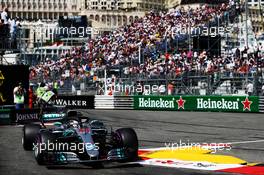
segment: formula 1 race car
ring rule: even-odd
[[[64,119],[53,123],[53,126],[48,126],[42,121],[38,124],[34,123],[24,125],[23,130],[23,136],[22,143],[25,150],[33,150],[36,161],[40,165],[56,165],[76,163],[86,164],[95,168],[99,168],[103,167],[103,162],[107,161],[126,162],[138,160],[138,140],[137,135],[132,128],[122,128],[115,131],[106,128],[106,126],[100,121],[91,119],[84,117],[76,111],[68,111]],[[43,114],[43,118],[48,117]]]

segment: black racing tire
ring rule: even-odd
[[[47,131],[42,131],[44,132],[40,132],[36,138],[35,143],[35,145],[37,145],[34,151],[34,155],[36,160],[39,165],[44,165],[49,162],[46,162],[45,160],[45,156],[47,152],[48,151],[44,149],[47,148],[47,144],[48,142],[52,144],[55,139],[54,135],[51,132]],[[42,150],[43,149],[45,150]]]
[[[38,124],[26,124],[25,126],[24,124],[23,130],[23,134],[22,143],[24,150],[30,151],[31,149],[31,152],[33,148],[33,144],[35,140],[37,135],[38,135],[39,131],[41,128],[42,127]]]
[[[120,137],[120,143],[118,143],[118,147],[124,147],[125,149],[125,155],[127,158],[123,162],[134,161],[138,159],[138,140],[136,132],[131,128],[121,128],[116,130],[116,134]]]

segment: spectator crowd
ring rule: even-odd
[[[9,45],[10,47],[10,49],[17,49],[17,36],[20,26],[21,28],[20,21],[17,19],[19,18],[15,18],[11,19],[8,14],[8,9],[6,8],[4,8],[2,12],[0,11],[0,49],[7,49]]]
[[[192,73],[198,75],[218,72],[244,75],[243,74],[256,72],[257,68],[263,69],[263,57],[260,50],[264,50],[263,46],[259,46],[256,50],[254,54],[248,54],[248,48],[241,50],[237,49],[233,55],[221,56],[212,54],[206,50],[199,51],[191,49],[184,49],[177,46],[179,41],[187,39],[177,33],[176,34],[174,29],[181,28],[195,28],[205,26],[210,22],[214,21],[221,17],[228,18],[230,9],[234,9],[240,12],[239,5],[230,0],[230,3],[213,6],[205,5],[195,8],[177,8],[166,11],[156,12],[152,11],[128,25],[119,28],[109,34],[100,36],[94,39],[89,40],[84,46],[74,48],[70,51],[62,54],[59,60],[48,60],[30,68],[30,77],[32,80],[40,77],[47,81],[60,78],[61,85],[65,79],[70,78],[77,81],[91,78],[101,71],[107,68],[115,67],[121,70],[123,76],[138,76],[152,78],[162,78],[169,77],[174,78],[185,73]]]

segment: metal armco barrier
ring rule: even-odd
[[[264,113],[264,96],[260,96],[259,99],[259,112]]]
[[[11,109],[0,109],[0,125],[7,125],[11,123],[10,114]]]
[[[94,96],[74,96],[68,97],[66,96],[58,98],[55,104],[60,106],[61,110],[66,108],[101,109],[118,109],[153,110],[161,111],[165,110],[178,111],[197,111],[232,112],[251,112],[255,113],[259,112],[264,113],[264,96],[196,96],[111,96],[98,95]],[[21,123],[33,121],[38,119],[39,108],[32,109],[14,110],[13,104],[8,106],[0,106],[0,125],[3,125],[15,123]],[[52,108],[49,109],[44,109],[49,113],[51,113],[55,110]]]
[[[0,125],[20,124],[24,124],[33,122],[37,122],[40,121],[40,111],[41,109],[39,108],[30,109],[28,108],[17,110],[13,108],[11,107],[13,106],[6,107],[8,106],[2,106],[1,105],[2,109],[0,109]],[[44,113],[49,116],[44,119],[47,121],[53,119],[59,118],[61,116],[59,115],[67,112],[67,109],[64,107],[48,107],[42,109]]]
[[[185,111],[205,111],[226,112],[259,112],[259,97],[255,96],[199,96],[134,96],[134,109],[143,110],[162,110]]]
[[[112,96],[96,95],[95,98],[95,109],[133,109],[133,101],[134,101],[133,97],[129,96]]]
[[[11,112],[15,109],[15,106],[13,105],[4,105],[0,106],[0,125],[6,125],[11,124],[12,120],[11,118],[12,118]]]

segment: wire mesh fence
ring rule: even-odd
[[[150,78],[141,74],[134,76],[130,75],[121,77],[113,75],[105,76],[98,76],[95,78],[68,78],[57,80],[55,79],[51,80],[40,78],[31,80],[31,83],[36,85],[40,82],[45,82],[49,85],[52,86],[54,82],[58,82],[59,86],[59,94],[76,95],[264,95],[264,72],[243,74],[228,72],[221,73],[219,72],[214,72],[216,73],[208,74],[186,73],[180,76],[158,76]]]

